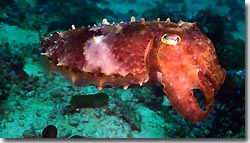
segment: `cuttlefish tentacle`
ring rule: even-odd
[[[199,30],[193,29],[191,35],[194,34],[197,36],[192,39],[182,40],[180,43],[170,44],[167,42],[162,41],[162,36],[165,36],[167,34],[157,34],[149,43],[146,51],[145,60],[148,72],[151,79],[155,79],[161,83],[164,87],[164,91],[166,95],[170,102],[177,111],[185,118],[190,121],[195,122],[202,121],[206,119],[211,111],[214,101],[214,97],[225,78],[225,71],[219,64],[217,60],[215,51],[213,49],[211,50],[212,45],[208,38],[201,34]],[[200,89],[204,96],[205,100],[204,104],[205,108],[205,111],[201,109],[195,96],[194,95],[193,89]],[[195,42],[196,39],[202,39],[203,43]],[[186,36],[180,33],[179,38]],[[173,39],[174,35],[168,34]]]

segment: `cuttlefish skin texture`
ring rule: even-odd
[[[70,30],[63,32],[55,33],[43,38],[41,42],[42,53],[51,64],[52,70],[59,72],[71,79],[74,84],[80,86],[91,84],[95,85],[100,89],[107,86],[128,88],[131,85],[143,85],[149,81],[160,82],[164,87],[164,91],[171,104],[181,116],[192,122],[198,122],[206,119],[211,111],[214,103],[214,97],[223,83],[225,78],[226,72],[219,64],[217,58],[215,49],[210,39],[203,34],[201,32],[195,23],[190,23],[181,21],[177,23],[172,22],[168,19],[165,21],[155,21],[147,22],[143,19],[140,21],[134,21],[110,25],[106,20],[101,26],[85,27]],[[205,100],[204,105],[206,109],[202,110],[194,96],[193,89],[198,89],[203,93]]]

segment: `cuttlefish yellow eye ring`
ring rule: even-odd
[[[180,36],[177,35],[165,34],[161,37],[161,41],[165,44],[172,45],[172,46],[176,45],[181,42],[181,40]]]

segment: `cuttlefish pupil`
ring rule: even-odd
[[[162,42],[169,45],[177,45],[181,40],[181,38],[177,35],[172,35],[164,34],[161,39]]]

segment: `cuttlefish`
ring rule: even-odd
[[[114,23],[110,24],[107,19],[103,19],[102,24],[98,26],[92,26],[76,28],[72,24],[72,29],[62,32],[56,32],[46,37],[43,37],[41,43],[42,53],[50,63],[53,70],[57,71],[70,78],[73,83],[78,86],[82,86],[91,84],[96,86],[100,90],[104,87],[122,87],[126,90],[129,86],[136,85],[144,85],[150,81],[159,83],[163,85],[163,90],[171,104],[181,116],[192,122],[197,122],[205,120],[209,115],[213,107],[214,101],[214,97],[223,83],[225,78],[226,72],[219,64],[214,46],[211,40],[201,32],[195,23],[179,21],[178,23],[171,22],[169,18],[165,21],[161,21],[158,19],[154,21],[146,21],[143,18],[137,22],[132,16],[130,22]],[[201,109],[194,94],[194,89],[200,90],[204,97],[204,103],[205,110]]]

